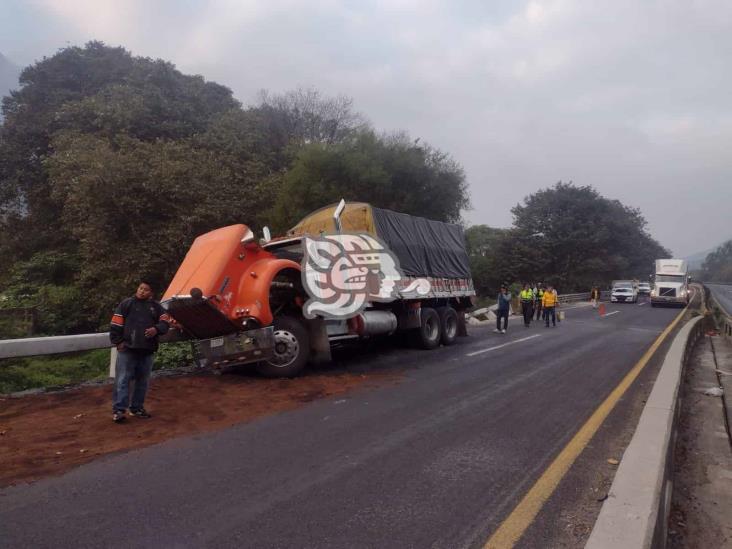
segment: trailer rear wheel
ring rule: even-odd
[[[310,353],[310,347],[308,333],[301,321],[294,317],[285,315],[274,318],[274,335],[275,343],[274,356],[266,361],[258,362],[257,367],[258,372],[267,377],[279,378],[296,376],[302,371],[306,364]]]
[[[458,319],[457,312],[450,306],[436,308],[440,319],[441,339],[442,344],[446,346],[452,345],[456,339],[458,331]]]
[[[422,307],[420,316],[421,318],[421,325],[419,329],[414,330],[414,337],[418,346],[424,349],[429,350],[433,349],[439,346],[442,332],[441,327],[440,317],[435,309]]]

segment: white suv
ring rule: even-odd
[[[611,302],[629,302],[636,303],[638,298],[637,288],[631,283],[619,283],[612,288],[611,297]]]

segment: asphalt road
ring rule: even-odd
[[[727,314],[732,315],[732,284],[705,284],[709,289],[718,302],[725,310]]]
[[[554,329],[536,325],[527,329],[513,316],[507,335],[493,334],[488,327],[471,328],[471,336],[454,346],[430,352],[381,346],[349,349],[348,368],[360,370],[388,368],[404,373],[401,381],[348,393],[344,398],[317,400],[298,409],[211,434],[186,438],[96,461],[60,477],[0,490],[0,547],[329,547],[481,547],[561,449],[680,311],[633,304],[609,305],[603,318],[590,308],[567,309],[567,319]]]

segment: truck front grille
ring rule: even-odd
[[[668,288],[660,287],[659,290],[659,295],[663,297],[676,297],[676,289],[674,288]]]

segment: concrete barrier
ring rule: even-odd
[[[676,425],[680,407],[678,401],[684,365],[692,348],[702,334],[703,316],[698,316],[685,324],[680,330],[667,353],[630,444],[625,451],[606,500],[599,515],[585,549],[629,549],[662,548],[666,545],[668,517],[672,490],[673,453],[675,445]]]

